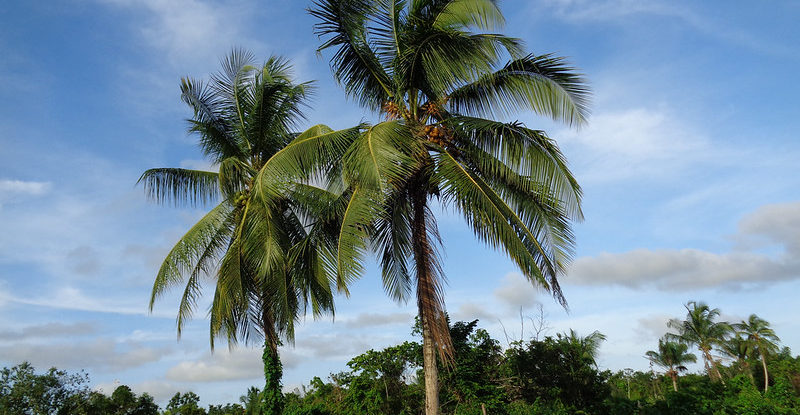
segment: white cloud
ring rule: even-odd
[[[135,315],[149,315],[146,303],[139,299],[125,300],[118,298],[112,298],[108,296],[88,295],[80,289],[70,286],[66,286],[54,290],[44,295],[30,297],[18,296],[0,289],[0,302],[4,302],[60,309]],[[152,313],[158,317],[172,317],[171,314]]]
[[[632,288],[651,286],[665,290],[689,290],[698,288],[721,287],[735,288],[745,285],[760,285],[769,282],[800,278],[800,236],[800,202],[765,206],[740,221],[739,233],[734,236],[735,240],[751,241],[755,238],[760,238],[782,247],[783,252],[774,254],[746,251],[736,251],[725,253],[715,253],[697,249],[666,250],[638,249],[622,253],[603,253],[595,256],[579,258],[572,266],[564,283],[587,285],[616,284]]]
[[[191,63],[206,62],[210,59],[214,61],[234,44],[243,39],[242,22],[253,13],[254,4],[247,1],[222,1],[218,2],[195,0],[99,0],[105,3],[144,12],[147,17],[143,22],[137,22],[138,33],[146,43],[162,52],[170,63]]]
[[[583,185],[631,179],[648,180],[670,178],[685,174],[685,167],[695,163],[712,161],[711,156],[722,160],[718,152],[709,151],[711,147],[707,138],[690,128],[684,125],[666,110],[662,109],[635,108],[625,110],[604,112],[594,115],[591,119],[587,127],[578,131],[569,129],[562,130],[555,135],[570,157],[570,161],[576,174]]]
[[[28,181],[4,179],[0,179],[0,198],[4,195],[18,194],[37,195],[42,195],[48,192],[51,187],[51,183],[49,182]]]
[[[585,24],[591,22],[604,22],[622,24],[634,21],[635,15],[647,15],[662,18],[672,18],[705,35],[711,37],[756,51],[781,56],[796,56],[796,49],[785,43],[784,39],[762,39],[758,33],[749,32],[739,23],[728,21],[721,21],[713,16],[694,10],[696,5],[690,2],[655,0],[546,0],[531,6],[531,13],[549,12],[554,16],[565,21],[577,24]]]
[[[504,304],[515,310],[522,308],[526,308],[534,306],[537,302],[538,289],[533,286],[530,281],[524,278],[520,273],[512,272],[505,276],[500,286],[494,292],[494,297]]]
[[[401,324],[408,325],[413,322],[413,316],[407,313],[390,313],[386,314],[368,313],[359,313],[356,317],[341,321],[347,328],[359,328],[380,326]]]
[[[213,353],[209,352],[205,353],[200,359],[192,361],[183,361],[168,369],[165,376],[167,380],[186,382],[210,382],[249,379],[255,379],[263,377],[262,348],[237,348],[227,350],[219,350]],[[279,354],[284,368],[292,368],[299,362],[299,358],[292,350],[282,349]]]

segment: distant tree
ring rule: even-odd
[[[685,344],[667,341],[663,339],[659,340],[658,351],[648,351],[645,356],[652,362],[657,365],[667,369],[666,375],[671,378],[674,391],[678,391],[677,379],[679,373],[687,370],[685,363],[696,362],[696,355],[687,352],[688,346]]]
[[[246,413],[244,408],[238,404],[229,404],[222,405],[209,405],[208,415],[242,415]]]
[[[767,355],[777,352],[779,348],[778,343],[780,340],[768,322],[760,318],[756,314],[751,314],[747,320],[733,325],[734,329],[743,335],[747,336],[747,340],[760,357],[764,373],[764,391],[767,392],[769,388],[769,377],[766,358]]]
[[[606,336],[599,331],[595,331],[584,337],[581,336],[571,328],[568,333],[560,334],[557,335],[559,341],[567,342],[574,346],[580,353],[581,358],[591,362],[591,364],[597,367],[596,359],[599,351],[600,344],[606,340]]]
[[[245,395],[240,396],[239,401],[244,406],[244,415],[259,415],[260,407],[259,405],[261,392],[258,388],[254,387],[250,387]]]
[[[198,406],[199,400],[199,396],[192,392],[181,393],[177,392],[170,400],[163,415],[206,415],[206,410]]]
[[[722,344],[733,330],[729,323],[715,321],[719,316],[720,312],[718,308],[711,309],[706,303],[691,301],[685,305],[688,314],[684,320],[672,319],[667,323],[668,327],[677,331],[677,333],[667,333],[667,340],[680,342],[692,346],[696,346],[701,351],[706,371],[711,378],[722,381],[722,377],[718,367],[718,363],[713,359],[711,352],[714,347]]]
[[[76,413],[89,396],[88,385],[89,380],[88,375],[83,372],[72,374],[52,368],[43,374],[36,374],[33,366],[27,361],[11,368],[3,368],[0,372],[0,409],[3,415],[8,414],[69,414]]]

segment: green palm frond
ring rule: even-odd
[[[551,246],[543,245],[541,235],[537,235],[534,229],[529,228],[513,209],[482,179],[468,170],[455,159],[453,155],[445,151],[436,156],[440,173],[443,177],[442,197],[446,203],[455,205],[473,230],[478,238],[495,248],[503,249],[520,268],[525,276],[537,284],[550,291],[559,302],[566,304],[556,277],[563,271],[563,265]],[[564,252],[569,252],[569,247],[561,247]]]
[[[442,29],[474,27],[485,30],[492,30],[502,27],[505,23],[505,19],[498,7],[496,0],[451,0],[442,2],[442,6],[434,13],[432,26]]]
[[[232,211],[230,205],[223,202],[210,211],[187,232],[170,251],[163,262],[157,274],[151,295],[149,308],[152,310],[155,300],[167,290],[175,285],[180,284],[188,276],[200,275],[200,271],[209,270],[211,265],[206,262],[213,258],[213,253],[218,249],[224,247],[224,238],[230,234],[229,222]]]
[[[348,152],[343,155],[342,162],[344,170],[347,174],[346,178],[351,185],[379,190],[384,190],[386,181],[397,181],[408,176],[411,172],[413,162],[411,156],[422,148],[412,138],[411,131],[398,121],[387,121],[367,128],[349,148]]]
[[[363,272],[363,260],[367,252],[368,227],[374,218],[380,214],[381,194],[372,189],[355,187],[352,192],[347,206],[343,214],[336,252],[337,288],[349,296],[346,286],[352,281],[360,277]]]
[[[359,137],[362,126],[355,127],[343,130],[334,131],[325,126],[320,125],[311,128],[297,137],[291,142],[267,160],[257,175],[254,187],[257,194],[278,196],[282,195],[285,186],[281,185],[293,180],[301,181],[310,177],[316,172],[325,171],[333,164],[342,157],[352,143]]]
[[[308,12],[320,21],[314,25],[315,35],[328,38],[318,49],[318,53],[329,48],[337,48],[330,62],[335,78],[345,89],[349,95],[358,99],[360,104],[376,110],[391,94],[390,79],[367,40],[367,30],[365,26],[365,16],[371,13],[375,1],[365,0],[320,0],[315,2]]]
[[[219,177],[217,173],[205,171],[176,168],[157,168],[146,170],[138,179],[137,184],[141,183],[148,198],[160,204],[171,203],[176,206],[200,206],[214,202],[219,199]]]
[[[582,193],[577,181],[567,165],[565,158],[554,141],[541,131],[529,129],[518,123],[504,123],[478,118],[458,116],[453,116],[444,123],[457,131],[454,141],[469,159],[486,174],[507,182],[515,182],[524,191],[538,191],[550,194],[559,201],[564,212],[573,220],[582,220],[582,213],[580,208]],[[524,178],[525,182],[520,182],[517,178]]]
[[[539,56],[533,55],[511,61],[498,71],[484,75],[474,82],[460,87],[451,93],[449,104],[453,111],[463,114],[484,117],[508,116],[523,110],[531,110],[539,114],[573,125],[582,125],[587,121],[590,90],[585,81],[574,69],[566,64],[564,58],[548,54]]]

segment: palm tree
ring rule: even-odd
[[[711,354],[711,350],[722,343],[729,335],[732,329],[729,323],[713,321],[721,314],[718,308],[711,309],[706,303],[691,301],[684,306],[687,310],[686,320],[672,319],[667,323],[668,327],[676,330],[677,334],[667,333],[667,339],[698,347],[703,356],[705,368],[710,377],[722,381],[722,377],[717,365]]]
[[[147,170],[140,179],[148,196],[158,202],[194,205],[218,203],[182,237],[166,257],[156,276],[150,301],[151,311],[156,299],[171,287],[184,285],[177,316],[177,329],[179,338],[185,321],[194,311],[202,290],[201,277],[211,277],[216,288],[210,308],[210,343],[213,351],[215,337],[224,338],[231,344],[262,339],[264,346],[263,360],[267,382],[262,395],[262,410],[280,414],[282,399],[280,380],[283,372],[277,349],[282,340],[293,341],[294,323],[310,306],[315,316],[333,309],[331,280],[336,271],[328,265],[334,244],[325,228],[339,229],[333,218],[302,204],[321,189],[299,184],[268,204],[257,199],[252,190],[256,175],[267,159],[298,136],[292,131],[303,118],[302,109],[313,85],[309,83],[292,83],[290,65],[282,58],[271,56],[262,67],[253,66],[253,55],[241,50],[234,50],[222,63],[222,70],[206,84],[190,79],[181,79],[182,99],[193,109],[194,115],[188,120],[190,133],[197,134],[200,146],[206,157],[219,168],[218,172],[165,168]]]
[[[672,381],[674,391],[678,391],[677,381],[679,372],[686,371],[685,363],[696,362],[696,355],[687,352],[688,348],[687,344],[672,342],[665,339],[659,340],[658,351],[648,351],[645,356],[653,363],[666,369],[666,375],[670,377]]]
[[[764,373],[764,392],[768,392],[769,379],[766,361],[766,355],[777,352],[780,339],[770,327],[769,322],[760,318],[756,314],[751,314],[747,320],[733,325],[734,329],[743,335],[747,336],[747,340],[754,349],[759,354]]]
[[[734,336],[726,340],[720,344],[719,349],[722,353],[735,360],[739,371],[746,373],[753,383],[753,374],[750,365],[749,358],[751,357],[753,348],[751,342],[744,338],[737,332]]]
[[[493,0],[318,0],[309,12],[318,19],[315,32],[325,40],[319,50],[336,49],[330,62],[335,78],[361,105],[386,117],[384,122],[297,140],[267,162],[261,172],[259,190],[265,198],[280,196],[277,177],[309,176],[311,171],[339,172],[347,201],[338,240],[337,261],[338,277],[345,281],[361,275],[363,256],[371,249],[379,255],[385,289],[396,300],[406,300],[415,292],[422,327],[427,414],[438,414],[437,353],[444,362],[453,362],[443,296],[444,277],[439,262],[440,239],[431,206],[437,201],[461,213],[478,238],[493,247],[504,250],[531,282],[549,290],[559,302],[566,304],[557,280],[571,256],[573,243],[571,220],[581,220],[581,191],[555,142],[540,130],[529,129],[523,123],[494,121],[494,117],[509,115],[526,109],[575,126],[586,122],[588,90],[583,80],[558,56],[524,54],[519,40],[498,34],[477,32],[502,26],[503,17]]]
[[[597,357],[601,343],[606,340],[606,336],[600,332],[596,330],[586,336],[580,336],[577,332],[572,329],[570,329],[568,333],[558,334],[558,339],[577,346],[577,349],[582,351],[582,355],[581,358],[589,362],[594,366],[597,367]]]

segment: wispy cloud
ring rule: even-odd
[[[169,349],[148,347],[133,343],[118,343],[108,338],[96,338],[90,341],[80,342],[72,341],[60,343],[34,344],[29,342],[21,343],[16,343],[0,346],[0,353],[4,360],[15,362],[30,361],[34,366],[49,367],[55,366],[60,368],[77,369],[89,369],[101,371],[119,371],[136,367],[159,360],[163,356],[169,353]]]
[[[36,196],[43,195],[50,191],[51,187],[51,182],[28,181],[7,179],[0,179],[0,201],[1,201],[15,195],[31,195]]]
[[[172,64],[194,64],[203,63],[207,64],[209,60],[216,62],[217,58],[246,36],[242,30],[247,26],[243,24],[254,13],[255,3],[250,1],[212,1],[190,0],[98,0],[98,1],[144,14],[145,18],[137,21],[138,25],[132,27],[147,45],[155,48]]]

